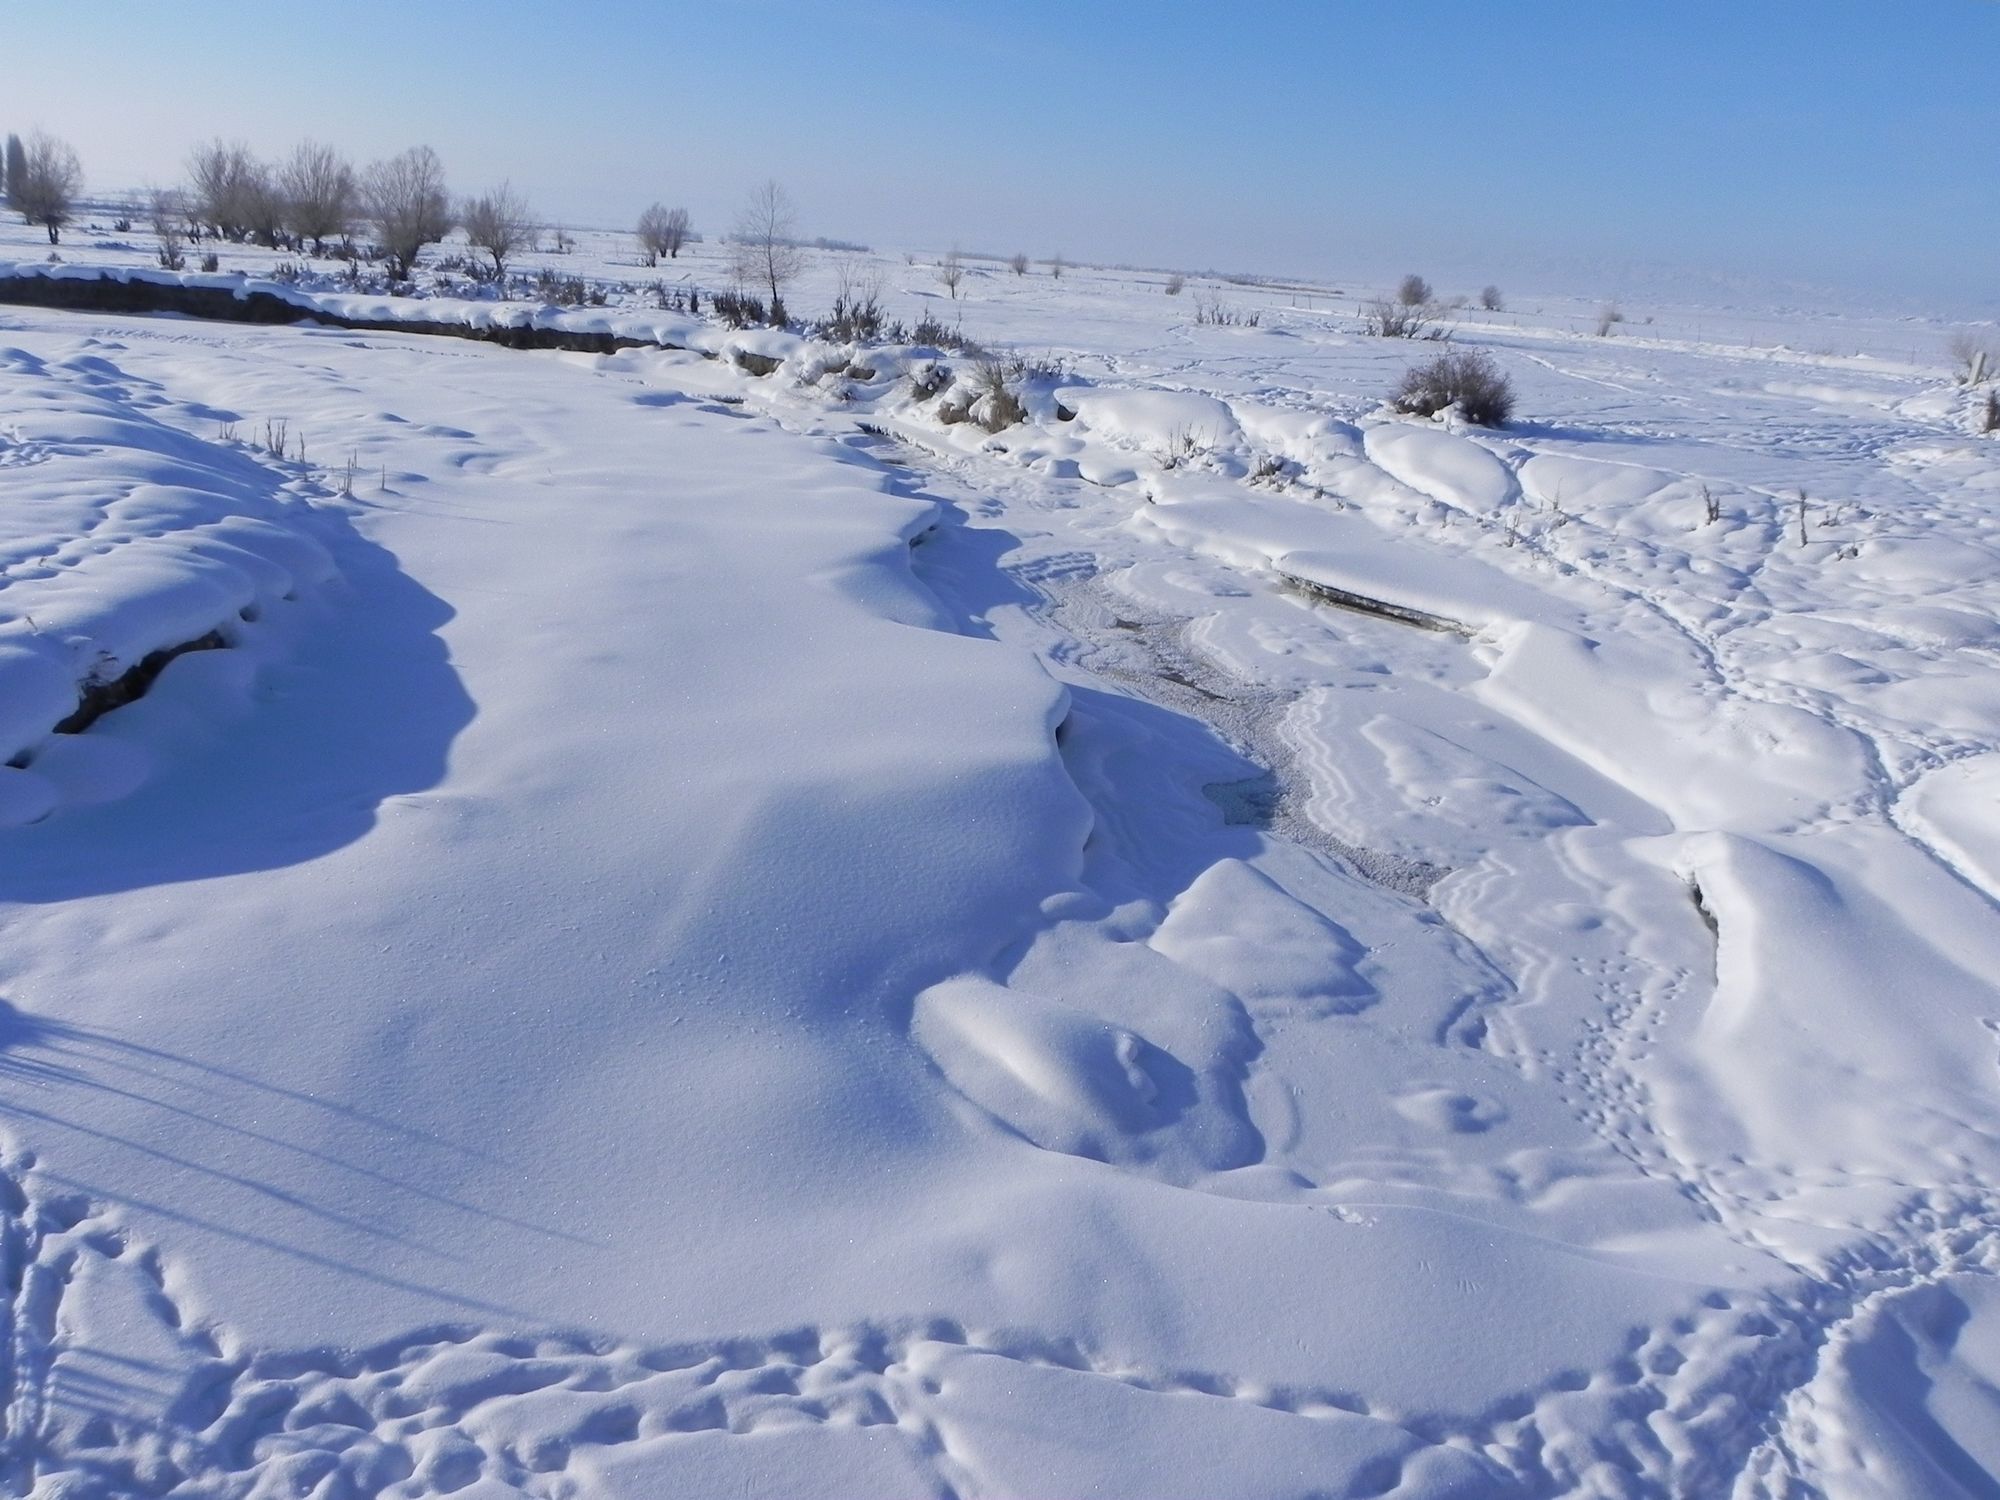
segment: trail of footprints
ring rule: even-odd
[[[1211,1372],[1143,1368],[1073,1341],[1025,1332],[970,1330],[948,1319],[801,1328],[776,1334],[653,1347],[606,1339],[443,1325],[358,1350],[233,1351],[225,1333],[187,1317],[157,1256],[74,1195],[27,1193],[12,1176],[0,1176],[8,1306],[5,1431],[0,1447],[0,1483],[11,1494],[86,1500],[143,1495],[228,1500],[283,1496],[401,1500],[466,1492],[469,1500],[580,1500],[591,1491],[575,1467],[579,1454],[700,1434],[748,1435],[807,1422],[859,1429],[891,1423],[935,1473],[940,1496],[969,1498],[987,1492],[954,1458],[940,1429],[950,1421],[949,1361],[982,1356],[1111,1381],[1168,1398],[1235,1401],[1309,1421],[1370,1420],[1400,1429],[1424,1448],[1447,1447],[1484,1464],[1498,1496],[1688,1496],[1723,1493],[1755,1450],[1767,1464],[1773,1412],[1811,1373],[1827,1329],[1881,1283],[1992,1260],[1993,1225],[1968,1225],[1962,1206],[1935,1205],[1907,1226],[1923,1254],[1859,1256],[1799,1306],[1714,1295],[1666,1328],[1630,1330],[1625,1355],[1601,1371],[1568,1371],[1467,1418],[1400,1412],[1351,1391],[1263,1384]],[[134,1282],[176,1359],[156,1409],[105,1398],[65,1369],[87,1355],[64,1312],[81,1283],[114,1269]],[[1403,1465],[1358,1480],[1354,1495],[1407,1495]]]

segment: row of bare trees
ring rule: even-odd
[[[497,269],[522,241],[528,219],[527,206],[505,185],[455,211],[439,158],[429,146],[418,146],[359,170],[333,147],[311,140],[299,144],[288,158],[272,164],[261,160],[243,143],[217,140],[198,147],[188,161],[188,187],[177,203],[193,238],[209,233],[218,238],[326,254],[328,241],[349,242],[356,228],[365,224],[375,230],[391,275],[404,280],[424,247],[443,239],[461,221],[478,224],[483,233],[472,241],[493,255]],[[155,197],[155,224],[171,209]]]
[[[163,265],[179,267],[181,240],[211,237],[325,255],[336,240],[336,254],[353,255],[352,236],[362,227],[372,231],[391,277],[406,280],[423,250],[462,226],[471,245],[491,256],[493,276],[504,275],[508,261],[534,241],[536,227],[532,210],[522,196],[506,182],[484,194],[454,203],[440,159],[429,146],[418,146],[358,170],[337,149],[316,141],[304,141],[282,162],[264,163],[243,143],[216,140],[197,148],[188,159],[188,187],[153,192],[149,210]]]

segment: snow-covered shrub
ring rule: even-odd
[[[1029,257],[1023,252],[1017,252],[1009,258],[1009,267],[1016,276],[1025,276],[1029,265]]]
[[[1396,301],[1409,309],[1419,307],[1434,301],[1433,289],[1426,279],[1420,275],[1412,273],[1402,278],[1397,290]]]
[[[1441,315],[1441,310],[1433,302],[1410,306],[1385,298],[1376,298],[1364,304],[1359,311],[1364,333],[1380,337],[1441,339],[1448,336],[1445,330],[1433,326]]]
[[[1196,302],[1195,323],[1209,325],[1258,327],[1261,320],[1261,311],[1253,309],[1247,313],[1222,302],[1218,296]]]
[[[877,291],[872,285],[854,289],[843,288],[836,296],[832,310],[813,330],[817,336],[838,342],[863,342],[879,339],[883,334],[885,322]]]
[[[1490,427],[1504,426],[1512,413],[1514,397],[1510,382],[1490,357],[1476,350],[1456,350],[1443,353],[1406,371],[1391,400],[1397,411],[1428,417],[1453,406],[1467,422]]]
[[[939,361],[926,361],[912,367],[909,377],[909,388],[912,399],[922,402],[940,394],[952,385],[954,377],[950,369]]]
[[[1024,404],[1010,383],[1010,369],[998,360],[987,359],[977,362],[973,372],[973,397],[969,411],[989,433],[996,433],[1026,420],[1028,414]]]
[[[1615,325],[1624,322],[1624,314],[1614,301],[1606,304],[1599,311],[1596,329],[1597,337],[1607,337]]]
[[[1164,286],[1165,295],[1178,296],[1185,287],[1185,277],[1178,273],[1169,274]]]
[[[586,305],[605,306],[609,295],[601,288],[591,284],[578,277],[566,277],[545,268],[538,273],[535,282],[535,291],[545,302],[560,306],[572,307]]]
[[[1503,309],[1503,298],[1500,288],[1496,285],[1490,284],[1483,288],[1480,294],[1480,304],[1483,309],[1489,311],[1499,311]]]
[[[1055,383],[1068,380],[1072,372],[1070,359],[1050,352],[1018,354],[1010,361],[1009,372],[1017,378]]]
[[[915,345],[975,354],[981,353],[981,345],[964,335],[961,328],[944,324],[929,312],[909,332],[909,342]]]
[[[753,295],[733,291],[718,293],[711,299],[712,310],[726,325],[732,328],[760,325],[767,321],[767,310],[763,301]]]
[[[182,248],[186,234],[181,198],[175,189],[155,189],[149,196],[150,225],[158,243],[157,256],[160,267],[169,270],[181,270],[185,264],[185,255]]]

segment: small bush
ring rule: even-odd
[[[537,273],[534,284],[535,291],[545,302],[568,307],[587,305],[604,306],[609,298],[604,290],[576,277],[566,277],[545,268]]]
[[[764,324],[767,320],[767,312],[764,301],[752,295],[734,291],[715,294],[711,299],[711,311],[729,327],[736,328]]]
[[[938,362],[925,362],[912,368],[909,378],[910,395],[917,401],[926,401],[940,394],[952,385],[954,377],[949,368]]]
[[[1500,288],[1496,285],[1487,285],[1480,293],[1480,306],[1487,311],[1503,311],[1503,298]]]
[[[1185,287],[1185,277],[1178,273],[1170,274],[1164,285],[1165,294],[1169,296],[1178,296]]]
[[[1434,326],[1443,313],[1434,302],[1411,306],[1385,298],[1376,298],[1364,304],[1359,311],[1364,332],[1372,336],[1411,339],[1425,338],[1440,340],[1450,336],[1446,330]]]
[[[1025,276],[1029,266],[1029,257],[1023,252],[1016,252],[1009,260],[1009,266],[1015,276]]]
[[[841,265],[839,272],[839,284],[831,313],[815,327],[814,332],[821,337],[838,342],[862,342],[880,340],[889,326],[880,304],[880,281],[874,277],[857,275],[849,265]]]
[[[217,253],[211,251],[204,254],[201,260],[201,270],[206,273],[216,273],[219,269],[219,257]]]
[[[1398,286],[1396,299],[1403,307],[1416,308],[1434,301],[1433,289],[1426,279],[1420,275],[1412,273],[1403,277]]]
[[[1428,417],[1455,405],[1464,420],[1488,427],[1503,427],[1511,415],[1514,399],[1510,381],[1484,352],[1448,351],[1406,372],[1391,400],[1398,411]]]
[[[1596,329],[1597,337],[1608,337],[1614,326],[1624,321],[1624,315],[1616,303],[1607,303],[1599,311]]]
[[[1008,362],[1008,370],[1011,377],[1055,383],[1068,380],[1072,372],[1070,359],[1053,353],[1019,354]]]
[[[1158,456],[1162,469],[1172,471],[1190,464],[1198,452],[1205,451],[1205,447],[1194,432],[1185,427],[1177,426],[1170,429],[1164,449]]]
[[[980,361],[973,370],[974,407],[981,426],[989,433],[996,433],[1026,420],[1028,413],[1018,394],[1009,383],[1010,369],[1001,362],[989,359]]]
[[[909,332],[908,342],[914,345],[953,351],[976,355],[982,352],[981,345],[964,335],[960,327],[945,325],[929,312]]]
[[[1255,310],[1245,313],[1222,302],[1217,298],[1205,300],[1197,300],[1195,320],[1198,325],[1258,327],[1261,320],[1261,311]]]

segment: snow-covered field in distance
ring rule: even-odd
[[[8,1156],[8,1482],[41,1495],[1985,1496],[2000,1476],[2000,993],[1996,524],[2000,450],[1944,367],[1943,326],[1887,316],[1637,305],[1602,339],[1594,299],[1521,298],[1453,325],[1514,379],[1518,422],[1498,434],[1390,417],[1380,398],[1426,346],[1359,336],[1352,287],[1162,286],[1163,275],[972,263],[959,299],[902,255],[851,258],[897,318],[937,314],[998,351],[1027,353],[1026,422],[991,435],[911,390],[930,354],[748,333],[774,374],[688,351],[521,353],[455,339],[0,309],[0,1088]],[[647,272],[619,236],[581,234],[564,274],[728,285],[713,244]],[[139,699],[63,734],[78,691],[188,643]],[[63,263],[146,265],[148,242],[77,227]],[[789,301],[806,318],[830,303],[841,257],[819,256]],[[224,247],[225,268],[267,275],[281,257]],[[33,233],[8,225],[0,258],[41,261]],[[1217,301],[1257,325],[1196,322]]]

